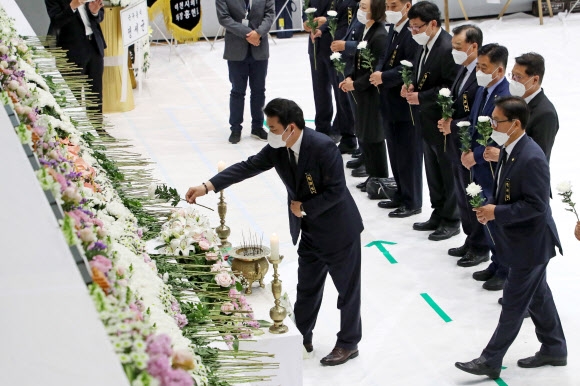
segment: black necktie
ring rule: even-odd
[[[479,107],[478,116],[482,116],[482,112],[486,104],[487,100],[488,92],[488,88],[484,88],[483,96]]]
[[[422,71],[424,71],[425,61],[426,63],[428,52],[429,54],[429,49],[426,45],[424,48],[424,54],[422,62]]]
[[[395,30],[392,37],[391,43],[394,42],[394,41],[398,35],[398,32]]]
[[[297,164],[295,155],[294,151],[290,148],[288,148],[288,152],[290,163],[291,170],[294,175],[296,174],[297,170]]]
[[[457,82],[453,91],[453,95],[457,96],[461,90],[461,85],[463,82],[463,80],[467,72],[467,67],[463,66],[463,67],[458,78]]]
[[[503,174],[505,168],[505,164],[507,159],[507,151],[504,149],[501,150],[502,154],[499,161],[498,174],[498,182],[501,175],[502,174]]]

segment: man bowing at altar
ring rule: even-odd
[[[299,247],[297,296],[294,311],[297,326],[303,337],[303,344],[307,352],[313,352],[312,337],[322,299],[325,281],[329,272],[338,292],[338,307],[341,312],[341,325],[335,346],[331,353],[320,360],[323,365],[340,365],[358,356],[358,344],[362,335],[360,311],[361,297],[360,283],[362,218],[346,185],[341,154],[337,147],[329,137],[306,127],[302,111],[296,103],[290,100],[278,98],[269,102],[264,109],[269,129],[268,144],[260,152],[244,161],[234,164],[200,185],[189,188],[185,199],[190,203],[195,203],[197,198],[211,191],[218,192],[234,184],[274,168],[286,187],[291,236],[295,245],[301,232]]]

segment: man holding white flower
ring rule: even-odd
[[[496,99],[492,116],[493,138],[502,148],[492,190],[493,195],[484,206],[474,209],[480,222],[489,225],[501,263],[509,268],[503,294],[502,312],[494,334],[480,357],[468,362],[456,362],[455,367],[472,374],[487,376],[494,379],[499,378],[504,356],[518,334],[528,309],[535,327],[536,334],[541,344],[540,350],[533,356],[518,360],[518,367],[533,368],[549,365],[564,367],[567,363],[567,344],[551,291],[546,280],[546,270],[550,259],[556,255],[555,246],[562,252],[555,223],[552,217],[550,206],[550,174],[548,162],[543,151],[525,132],[529,117],[529,112],[525,99],[509,96]]]

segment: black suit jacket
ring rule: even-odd
[[[345,182],[343,162],[339,150],[329,137],[305,127],[300,150],[296,176],[292,175],[288,152],[286,147],[275,149],[268,144],[257,154],[250,157],[245,161],[234,164],[210,179],[217,192],[231,185],[273,168],[274,168],[287,188],[288,213],[293,244],[296,244],[301,230],[308,233],[318,244],[320,248],[330,252],[336,251],[349,244],[359,237],[363,229],[362,218]],[[301,201],[306,215],[301,218],[294,216],[290,210],[290,200]]]
[[[551,257],[555,256],[555,245],[562,251],[555,223],[552,217],[549,201],[550,197],[550,174],[548,162],[542,149],[528,136],[524,134],[516,145],[503,166],[499,178],[495,179],[493,188],[494,194],[499,184],[499,192],[489,201],[497,205],[495,209],[495,220],[489,223],[494,240],[498,258],[507,266],[524,268],[547,263]],[[498,165],[496,176],[499,170]]]
[[[530,110],[530,118],[526,128],[526,134],[532,138],[540,147],[544,152],[549,163],[550,160],[551,152],[559,126],[559,122],[557,113],[553,105],[543,92],[543,89],[529,102],[528,106]]]
[[[461,71],[459,71],[451,89],[453,93],[454,104],[453,105],[454,112],[450,126],[451,130],[447,143],[449,147],[450,154],[454,154],[450,158],[453,163],[461,164],[460,158],[461,156],[461,145],[459,137],[459,128],[456,123],[463,121],[469,121],[470,112],[474,104],[476,94],[479,87],[477,83],[476,74],[476,69],[473,69],[462,88],[458,89],[462,82]]]
[[[424,66],[421,69],[421,74],[417,74],[422,53],[423,46],[419,46],[413,62],[415,74],[414,88],[418,93],[420,105],[414,107],[414,117],[420,117],[421,126],[424,139],[429,143],[434,144],[443,144],[444,137],[439,131],[437,124],[438,120],[441,119],[441,109],[437,102],[438,93],[441,88],[451,88],[460,67],[455,63],[451,53],[452,49],[451,40],[451,35],[441,28],[441,32],[430,51]]]
[[[387,49],[375,69],[382,72],[381,97],[386,99],[383,106],[386,110],[384,116],[389,117],[389,121],[394,122],[406,122],[411,121],[410,111],[407,101],[400,96],[401,89],[403,82],[400,71],[403,66],[399,63],[403,60],[413,61],[417,51],[418,47],[417,43],[413,40],[411,32],[407,29],[408,25],[408,20],[404,25],[400,33],[393,40],[393,25],[387,39]]]
[[[47,11],[51,21],[47,35],[55,35],[57,40],[57,45],[69,51],[69,56],[75,63],[83,63],[89,56],[91,48],[85,34],[85,27],[78,10],[74,12],[70,6],[70,1],[66,0],[45,0]],[[97,16],[93,16],[88,6],[89,3],[85,3],[85,6],[96,45],[101,56],[104,56],[104,50],[106,46],[102,31],[99,24],[104,18],[104,9],[101,8]]]

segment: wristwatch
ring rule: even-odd
[[[302,216],[306,216],[306,214],[304,210],[302,203],[300,206],[300,209]]]

